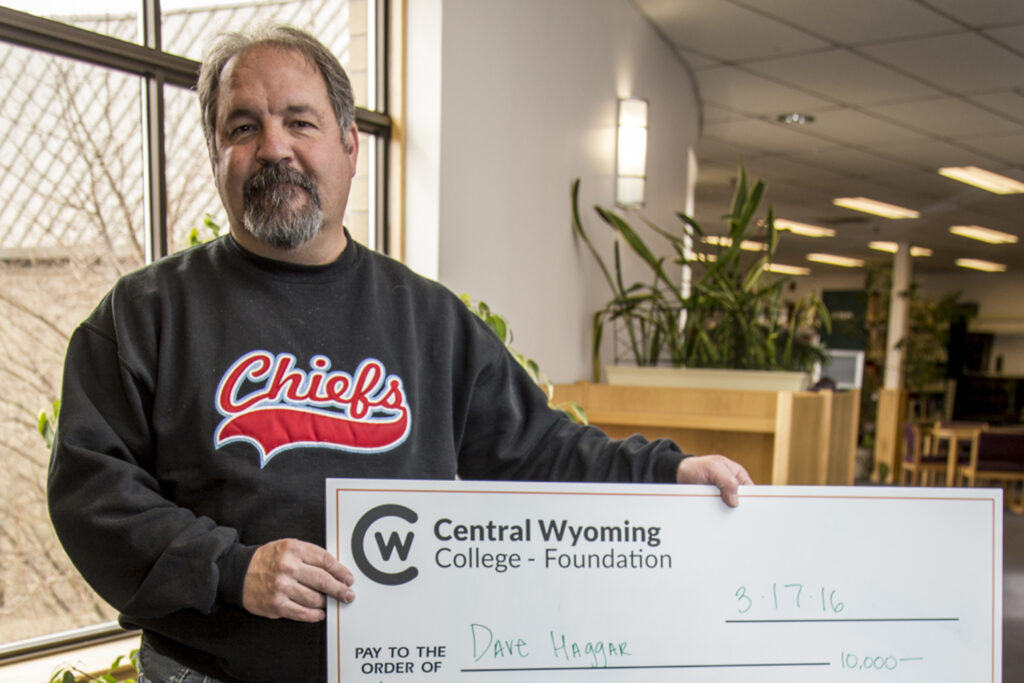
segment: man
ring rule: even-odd
[[[352,572],[324,550],[324,478],[359,477],[644,481],[717,484],[727,502],[735,506],[737,485],[752,483],[743,468],[719,456],[684,458],[673,444],[635,438],[619,443],[547,409],[545,397],[487,329],[451,293],[349,240],[342,221],[359,148],[350,85],[337,60],[313,38],[293,29],[274,26],[251,37],[228,35],[208,54],[198,83],[203,122],[218,189],[229,216],[231,235],[160,261],[120,280],[72,337],[67,356],[60,423],[48,480],[51,517],[68,554],[99,594],[120,610],[123,624],[143,628],[142,681],[323,681],[326,597],[350,603],[355,597]]]

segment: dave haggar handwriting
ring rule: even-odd
[[[531,646],[525,638],[519,635],[508,637],[504,634],[496,634],[492,628],[482,624],[474,623],[470,625],[474,662],[524,660],[534,655],[539,659],[549,655],[557,661],[597,668],[608,668],[610,659],[630,656],[628,641],[598,640],[575,640],[563,633],[552,630],[548,632],[549,644],[540,650],[531,650]]]

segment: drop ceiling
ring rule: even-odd
[[[913,259],[913,269],[921,273],[966,272],[953,264],[957,258],[975,258],[1007,265],[1006,278],[1024,274],[1024,194],[996,195],[938,175],[937,169],[948,166],[977,166],[1024,182],[1024,0],[634,0],[693,73],[702,112],[695,214],[712,231],[721,231],[720,217],[729,203],[740,163],[751,176],[766,181],[767,197],[777,216],[834,229],[835,237],[814,238],[783,234],[776,261],[810,268],[814,275],[839,272],[839,267],[807,262],[808,252],[830,252],[878,263],[891,262],[891,255],[867,247],[874,239],[930,248],[933,256]],[[918,219],[890,220],[832,205],[832,199],[843,196],[863,196],[920,211]],[[1021,237],[1016,245],[992,245],[949,234],[952,225],[979,225]],[[794,126],[780,122],[778,116],[795,112],[813,117],[813,122]]]

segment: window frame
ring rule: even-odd
[[[167,221],[164,131],[164,85],[195,90],[201,62],[162,51],[159,0],[139,0],[141,32],[144,44],[129,42],[9,8],[0,6],[0,41],[139,76],[143,83],[143,138],[145,181],[147,263],[167,255],[169,240]],[[376,110],[356,106],[356,123],[359,131],[374,137],[377,143],[376,168],[370,179],[373,184],[375,217],[373,231],[378,249],[385,251],[389,243],[388,196],[388,148],[392,132],[392,119],[388,112],[388,44],[389,4],[386,0],[369,0],[368,5],[375,11],[370,25],[375,34],[374,73]]]
[[[141,43],[133,43],[6,7],[0,6],[0,41],[35,50],[138,76],[142,79],[143,141],[145,194],[146,260],[152,262],[168,254],[169,237],[166,190],[164,124],[164,86],[172,86],[194,91],[201,62],[162,51],[160,1],[156,0],[139,0]],[[373,110],[356,106],[356,123],[360,132],[370,135],[376,147],[370,178],[374,218],[372,228],[377,249],[386,252],[389,244],[389,164],[387,151],[391,143],[393,122],[388,112],[388,29],[390,22],[388,0],[367,0],[371,13],[369,29],[375,34]],[[0,666],[112,640],[134,632],[123,630],[115,621],[65,632],[61,632],[0,644]]]

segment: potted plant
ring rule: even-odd
[[[623,216],[595,205],[595,212],[620,238],[613,247],[613,269],[609,267],[585,231],[579,209],[579,179],[572,187],[573,229],[595,257],[613,296],[593,317],[593,358],[595,382],[600,378],[599,350],[608,324],[620,325],[638,367],[668,364],[675,368],[702,369],[738,369],[773,372],[796,371],[804,384],[803,376],[825,357],[824,348],[815,341],[815,329],[829,326],[828,312],[817,295],[792,303],[783,301],[783,292],[790,279],[768,273],[779,239],[770,207],[764,220],[754,220],[765,189],[762,180],[749,185],[745,171],[741,167],[735,193],[726,219],[725,234],[709,246],[709,234],[693,217],[677,212],[681,227],[672,233],[643,218],[645,225],[671,248],[672,258],[659,256]],[[649,279],[626,286],[622,276],[621,242],[649,269]],[[691,289],[686,293],[670,275],[669,265],[692,269]],[[755,237],[755,232],[763,232],[764,249],[751,257],[740,248],[744,241]],[[755,388],[758,379],[745,378],[743,388]],[[695,244],[711,250],[701,255],[692,249]]]

